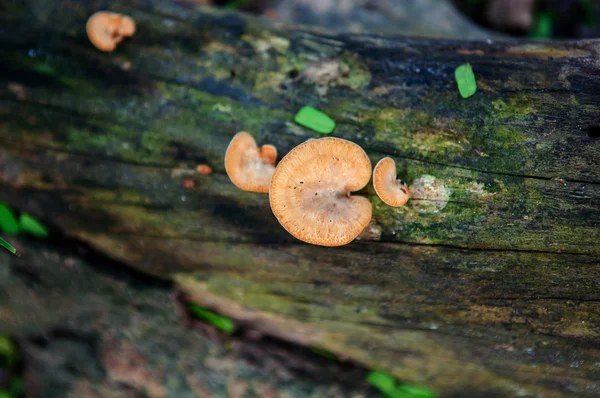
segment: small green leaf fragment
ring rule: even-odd
[[[336,124],[334,120],[324,113],[314,108],[309,106],[305,106],[298,112],[294,118],[295,122],[303,126],[311,129],[319,133],[326,134],[332,133],[336,126]]]
[[[396,388],[395,381],[394,377],[384,372],[378,371],[372,371],[367,377],[367,382],[376,388],[381,392],[389,397],[393,397],[393,394]]]
[[[229,318],[222,316],[211,311],[201,306],[196,304],[190,303],[188,307],[191,313],[197,317],[205,321],[213,326],[218,329],[230,335],[235,329],[235,325],[233,321]]]
[[[336,360],[339,358],[332,352],[326,349],[317,346],[313,346],[312,348],[311,346],[311,351],[312,351],[318,355],[322,356],[329,359]]]
[[[535,15],[534,21],[534,25],[530,33],[530,37],[540,39],[545,39],[550,38],[552,34],[553,20],[553,14],[550,12],[541,12]]]
[[[48,237],[48,232],[47,228],[34,218],[26,213],[22,213],[19,219],[19,221],[21,228],[24,232],[42,239]]]
[[[17,254],[17,250],[9,243],[7,241],[0,237],[0,246],[3,247],[9,251],[14,254]]]
[[[464,98],[468,98],[472,96],[476,92],[477,86],[474,73],[470,64],[466,63],[456,68],[455,73],[455,77],[460,95]]]
[[[15,235],[19,234],[20,230],[19,224],[17,220],[10,209],[4,204],[0,202],[0,230],[4,233],[10,235]]]
[[[419,386],[406,384],[398,387],[394,392],[393,398],[435,398],[438,397],[429,390]]]

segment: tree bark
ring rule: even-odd
[[[442,396],[592,396],[600,393],[600,311],[600,137],[598,42],[452,41],[332,33],[286,26],[179,2],[104,1],[102,8],[131,15],[139,26],[136,35],[108,54],[95,50],[85,36],[85,21],[100,3],[1,0],[0,169],[0,199],[41,218],[58,234],[84,242],[138,271],[174,281],[187,298],[212,308],[266,334],[307,346],[325,348],[370,368],[381,368],[404,380],[430,387]],[[385,155],[395,158],[400,175],[416,194],[405,207],[393,209],[380,202],[371,186],[360,192],[373,202],[373,222],[360,241],[338,248],[310,246],[290,238],[271,213],[267,195],[242,192],[229,183],[222,164],[226,146],[236,131],[250,131],[260,143],[274,144],[282,155],[316,134],[293,123],[294,113],[304,105],[316,106],[338,121],[334,135],[356,142],[367,151],[373,164]],[[479,91],[469,99],[459,98],[453,70],[465,61],[473,64]],[[210,176],[196,175],[194,169],[204,162],[216,171]],[[183,188],[184,179],[194,179],[193,189]]]

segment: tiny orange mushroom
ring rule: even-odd
[[[375,167],[373,173],[373,184],[377,194],[383,202],[393,207],[400,207],[407,203],[410,197],[410,190],[407,184],[404,181],[396,179],[397,175],[395,161],[391,158],[387,157],[380,160]]]
[[[206,176],[210,175],[213,172],[211,167],[209,165],[205,164],[199,164],[198,166],[197,164],[196,171],[200,174]]]
[[[371,177],[371,164],[369,158],[361,147],[349,141],[329,137],[308,140],[291,151],[281,160],[273,176],[269,192],[270,204],[277,219],[288,232],[301,241],[322,246],[340,246],[349,243],[357,237],[372,218],[372,206],[368,199],[360,196],[350,196],[351,192],[359,190],[368,184]]]
[[[90,40],[95,47],[104,52],[110,52],[114,50],[118,43],[122,41],[124,37],[132,36],[136,30],[135,22],[130,17],[115,13],[104,11],[98,11],[90,16],[87,22],[86,27],[87,34]]]
[[[245,191],[268,193],[272,177],[275,171],[275,166],[277,155],[277,151],[275,147],[271,145],[265,145],[259,148],[254,139],[248,132],[240,132],[234,136],[227,149],[225,156],[225,165],[226,171],[233,184]]]

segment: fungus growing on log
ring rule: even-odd
[[[349,243],[356,238],[372,218],[372,206],[368,199],[360,196],[350,196],[351,192],[362,189],[369,182],[371,175],[371,163],[363,149],[352,142],[336,138],[322,138],[309,140],[290,151],[280,162],[273,176],[269,192],[271,208],[282,226],[292,235],[298,239],[308,243],[324,246],[340,246]]]
[[[268,193],[272,177],[275,171],[275,166],[277,155],[277,151],[275,147],[271,145],[265,145],[259,148],[254,139],[248,132],[240,132],[234,136],[227,149],[225,156],[225,166],[227,174],[233,183],[242,190],[254,192]]]
[[[123,41],[123,38],[132,36],[136,30],[135,22],[130,17],[115,13],[103,11],[99,11],[91,15],[88,20],[86,26],[87,35],[94,46],[100,50],[106,52],[110,52],[114,50],[119,42]]]
[[[380,160],[375,167],[373,173],[373,184],[377,194],[383,202],[393,207],[400,207],[407,203],[410,197],[410,190],[407,184],[402,180],[396,179],[397,175],[395,161],[391,158],[387,157]]]

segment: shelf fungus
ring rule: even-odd
[[[309,140],[293,149],[281,160],[272,178],[269,193],[271,207],[276,217],[284,228],[292,235],[301,241],[322,246],[340,246],[349,243],[357,237],[372,218],[372,206],[368,199],[360,196],[351,196],[350,193],[361,189],[367,185],[371,176],[371,163],[363,149],[352,142],[336,138],[322,138]]]
[[[100,50],[106,52],[110,52],[114,50],[118,44],[126,37],[133,36],[136,30],[135,22],[130,17],[115,13],[104,11],[100,11],[91,15],[88,20],[86,26],[87,35],[94,46]]]
[[[404,181],[397,179],[396,165],[392,158],[387,157],[380,160],[375,167],[373,173],[373,184],[377,194],[383,202],[393,207],[400,207],[407,203],[410,197],[410,190],[408,186]]]
[[[277,155],[277,151],[275,147],[271,145],[264,145],[259,148],[254,139],[248,132],[240,132],[234,136],[227,149],[225,156],[225,165],[226,171],[233,184],[242,190],[254,192],[268,193],[272,177],[275,171],[275,166]]]

